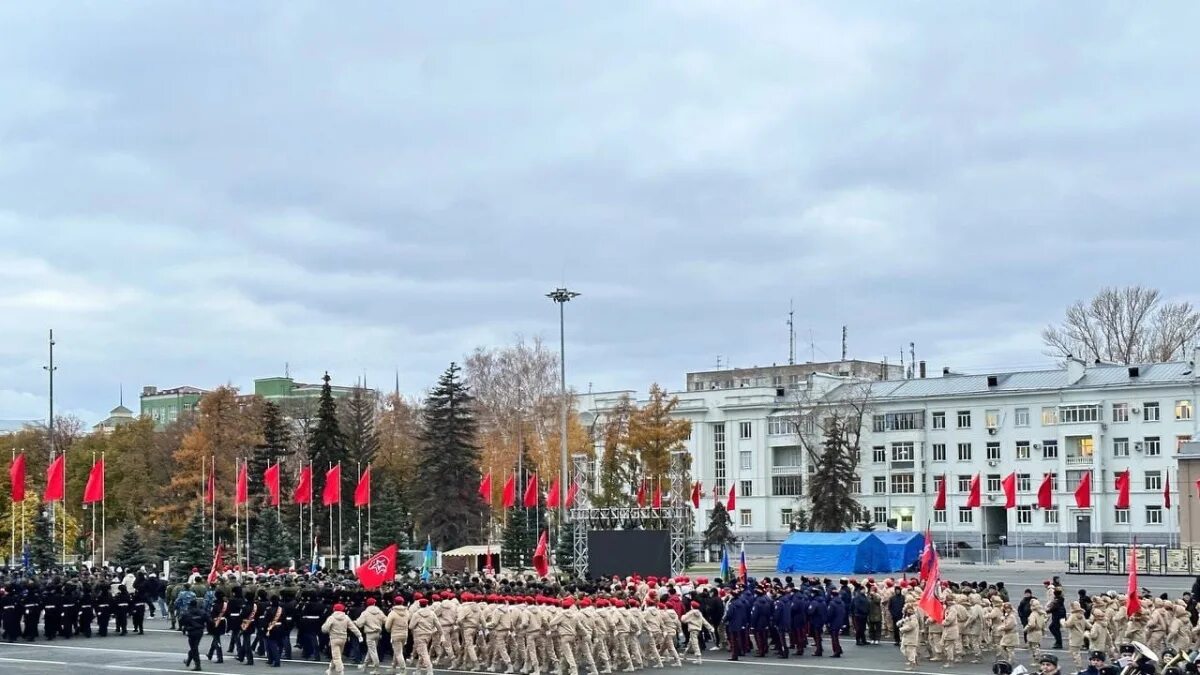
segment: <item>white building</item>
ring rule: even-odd
[[[1196,406],[1200,375],[1189,361],[1137,366],[1087,364],[1073,359],[1053,370],[868,381],[812,372],[801,382],[776,386],[774,378],[732,388],[702,388],[679,393],[677,416],[691,420],[694,430],[688,444],[694,479],[702,481],[706,499],[697,515],[697,530],[705,528],[715,486],[723,501],[730,485],[737,486],[735,524],[745,541],[777,541],[786,537],[794,510],[807,506],[807,475],[813,471],[798,434],[816,432],[793,422],[818,405],[847,399],[866,400],[859,469],[859,500],[878,524],[902,530],[921,530],[930,522],[936,539],[966,542],[976,548],[985,534],[989,544],[1127,541],[1132,533],[1142,543],[1167,543],[1178,529],[1174,511],[1163,508],[1164,481],[1169,481],[1173,504],[1197,497],[1191,485],[1180,491],[1175,456],[1177,448],[1197,434]],[[580,396],[585,422],[603,414],[626,392],[606,392]],[[1131,509],[1115,510],[1115,475],[1128,469],[1132,472]],[[1052,474],[1055,507],[1045,511],[1034,508],[1037,488],[1046,474]],[[1086,472],[1092,472],[1092,508],[1075,509],[1074,490]],[[1001,479],[1016,473],[1018,507],[1005,510]],[[964,508],[970,479],[981,476],[983,508]],[[948,481],[947,512],[932,510],[936,482],[945,474]],[[733,370],[723,381],[742,379]]]

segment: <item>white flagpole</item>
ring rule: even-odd
[[[362,547],[362,508],[356,504],[357,521],[357,525],[356,529],[358,542],[358,554],[361,558],[363,552]],[[361,462],[356,462],[357,466],[358,478],[359,484],[361,484],[362,478],[362,471]]]
[[[14,568],[16,563],[15,552],[16,530],[15,526],[16,522],[16,505],[14,502],[10,511],[11,520],[10,529],[10,563]],[[11,451],[11,462],[10,466],[15,463],[15,457],[16,451],[14,447]]]
[[[315,540],[315,531],[313,522],[315,506],[315,476],[312,475],[314,472],[313,464],[310,460],[310,491],[308,509],[309,518],[308,523],[309,539]],[[316,558],[316,551],[314,545],[310,545],[309,548],[312,559],[310,562],[315,562]]]
[[[250,501],[247,499],[245,511],[245,525],[246,539],[245,543],[246,553],[246,566],[248,570],[252,564],[251,557],[251,532],[249,512],[250,506]],[[248,458],[244,460],[248,470]]]
[[[213,496],[211,508],[211,523],[212,527],[211,544],[215,556],[216,544],[216,511],[217,501],[215,491],[216,491],[215,474],[215,453],[212,457],[211,470],[211,479],[213,486]],[[208,485],[206,482],[205,487],[205,496],[208,497]]]
[[[333,522],[333,512],[334,508],[332,504],[328,504],[329,523],[330,539],[329,543],[330,549],[330,558],[334,557],[336,554],[333,544],[333,540],[335,534]],[[332,471],[332,462],[328,462],[329,471]],[[329,474],[327,470],[326,479],[326,483],[328,480]],[[323,494],[324,492],[324,484],[323,486]],[[323,502],[324,500],[324,493],[323,495]]]
[[[298,565],[303,559],[304,540],[304,513],[303,502],[298,503],[298,554],[297,561]],[[303,464],[301,464],[300,470],[302,475],[303,469]],[[299,483],[300,479],[298,475],[297,483]]]
[[[62,452],[63,463],[62,480],[62,504],[63,526],[62,553],[62,562],[64,567],[66,566],[67,544],[67,521],[68,519],[66,479],[67,475],[67,450],[65,447]]]
[[[342,523],[343,507],[342,509],[343,496],[340,489],[341,485],[339,484],[339,498],[337,506],[337,516],[338,532],[337,530],[338,541],[337,545],[338,565],[339,570],[344,569],[341,567],[344,541]],[[339,473],[338,478],[341,483],[340,459],[338,463],[339,469]]]
[[[235,561],[238,566],[242,566],[242,554],[239,515],[240,509],[236,495],[236,478],[240,471],[240,460],[235,457],[235,496],[233,500],[235,515]]]
[[[91,542],[92,546],[91,559],[93,563],[93,569],[95,569],[97,548],[96,546],[97,540],[95,535],[96,523],[96,510],[93,502],[89,505],[89,509],[91,512]],[[93,469],[95,465],[95,451],[92,451]]]
[[[367,506],[367,550],[373,550],[372,543],[371,507],[373,500],[373,484],[372,487],[371,494],[368,495]],[[368,463],[368,473],[371,469],[371,465]]]
[[[101,511],[101,528],[102,532],[101,541],[101,551],[99,564],[104,567],[106,558],[106,510],[107,480],[106,478],[107,466],[104,461],[105,457],[105,453],[101,452],[101,459],[104,469],[102,473],[102,479],[104,483],[104,491],[102,492]]]

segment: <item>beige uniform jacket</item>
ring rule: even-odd
[[[348,634],[354,634],[357,638],[361,639],[362,635],[359,629],[349,617],[343,611],[334,611],[326,620],[321,629],[323,633],[329,634],[330,640],[345,640]]]

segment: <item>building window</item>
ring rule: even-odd
[[[1026,460],[1030,459],[1030,441],[1017,441],[1015,448],[1016,460]]]
[[[1014,424],[1018,427],[1029,427],[1029,408],[1016,408],[1014,412]]]
[[[851,493],[857,495],[862,494],[862,483],[861,478],[855,477],[851,482]]]
[[[792,525],[792,520],[794,511],[791,509],[785,508],[780,510],[780,523],[781,527],[788,528]]]
[[[959,507],[958,512],[958,523],[963,524],[973,524],[973,508],[965,507]]]
[[[1053,426],[1057,424],[1057,409],[1053,407],[1042,407],[1042,426]]]
[[[785,476],[772,476],[772,494],[776,496],[802,496],[802,477],[797,475],[787,475]]]
[[[1000,460],[1000,442],[988,442],[986,445],[986,460]]]
[[[1099,420],[1099,405],[1066,405],[1058,407],[1058,421],[1060,424],[1098,422]]]
[[[970,483],[973,477],[970,475],[957,475],[957,491],[964,494],[970,490]]]
[[[1125,423],[1129,421],[1129,404],[1124,402],[1120,403],[1113,403],[1112,405],[1111,412],[1112,422],[1117,423]]]
[[[1017,474],[1016,487],[1019,492],[1029,492],[1031,489],[1031,479],[1030,474],[1024,473]]]
[[[1084,475],[1090,474],[1091,472],[1087,470],[1075,470],[1067,472],[1067,479],[1066,490],[1073,493],[1081,482]]]
[[[1145,489],[1149,491],[1162,491],[1162,476],[1161,471],[1156,470],[1152,471],[1144,471],[1144,479]]]
[[[1178,421],[1191,420],[1193,417],[1193,408],[1190,400],[1177,400],[1175,406],[1175,419]]]
[[[932,444],[932,461],[946,461],[946,445],[941,443]]]
[[[939,411],[931,413],[932,421],[932,428],[937,430],[946,428],[946,415],[944,411]]]
[[[990,429],[998,428],[1000,424],[1000,411],[997,409],[989,409],[985,411],[985,426]]]
[[[752,423],[747,421],[739,422],[739,439],[750,439],[752,436]]]
[[[1016,507],[1017,513],[1017,524],[1032,524],[1032,507],[1028,505],[1020,505]]]
[[[1152,506],[1148,505],[1145,509],[1146,525],[1163,525],[1163,514],[1162,507],[1156,505]]]
[[[741,509],[739,512],[739,517],[740,525],[746,527],[753,525],[752,511],[748,509]]]
[[[1129,442],[1128,438],[1113,438],[1113,457],[1129,457]]]
[[[739,454],[739,464],[740,470],[747,471],[752,469],[752,451],[741,451]]]
[[[887,518],[887,514],[886,507],[873,507],[873,521],[878,524],[886,523]]]
[[[739,492],[741,497],[753,497],[752,488],[752,480],[740,480],[739,483]]]
[[[1192,437],[1191,435],[1178,435],[1176,438],[1176,452],[1182,450],[1183,446],[1187,443],[1191,441]]]
[[[1123,524],[1127,525],[1130,521],[1129,516],[1129,509],[1116,508],[1114,512],[1114,520],[1115,524]]]
[[[913,494],[915,491],[914,474],[896,474],[892,476],[892,494]]]
[[[1055,525],[1059,523],[1058,510],[1053,508],[1044,511],[1044,524],[1049,525]]]
[[[971,443],[959,443],[957,446],[957,457],[958,461],[971,461],[972,457],[972,452]]]
[[[886,486],[887,480],[885,476],[877,476],[873,478],[873,494],[886,494]]]
[[[1001,489],[1001,483],[1002,479],[999,474],[988,474],[986,478],[987,484],[987,491],[990,493],[999,492]]]
[[[726,492],[726,472],[725,449],[725,424],[713,424],[714,471],[714,480],[716,489],[720,493]]]
[[[936,524],[946,524],[946,511],[943,509],[935,509],[933,512],[934,516],[932,521]]]
[[[1056,459],[1058,456],[1058,445],[1057,440],[1045,440],[1042,444],[1043,459]]]
[[[1143,418],[1145,422],[1158,422],[1160,419],[1160,411],[1158,402],[1143,402]]]
[[[1159,437],[1145,437],[1144,442],[1144,451],[1146,456],[1161,456],[1161,446]]]
[[[1050,479],[1051,487],[1052,492],[1058,492],[1059,488],[1058,483],[1058,475],[1055,471],[1048,474]]]
[[[773,417],[768,419],[768,435],[787,435],[796,433],[798,426],[793,418],[787,417]]]
[[[885,463],[887,451],[885,446],[873,446],[872,451],[872,459],[873,463]]]
[[[971,413],[968,409],[967,411],[957,411],[957,425],[959,429],[966,429],[971,427]]]
[[[897,442],[892,444],[892,461],[914,461],[914,442]]]

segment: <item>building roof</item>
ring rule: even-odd
[[[45,424],[40,420],[1,419],[0,419],[0,434],[11,434],[19,432],[28,427],[36,427]]]
[[[133,412],[129,409],[123,406],[124,405],[120,405],[110,410],[110,416],[133,417]]]

